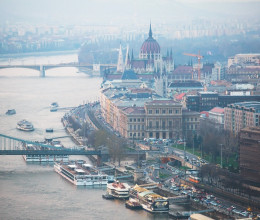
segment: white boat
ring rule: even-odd
[[[161,196],[157,194],[152,191],[142,187],[135,185],[134,187],[130,189],[130,198],[134,198],[135,199],[141,204],[142,208],[149,212],[154,213],[168,213],[169,211],[169,203],[168,198]]]
[[[14,109],[9,109],[6,113],[7,115],[11,115],[16,114],[16,110]]]
[[[22,155],[25,161],[28,162],[50,162],[61,161],[68,162],[69,160],[69,155],[40,155],[34,154],[36,155]],[[41,150],[41,147],[37,145],[24,143],[23,142],[22,147],[23,149],[28,150]],[[60,144],[60,141],[57,141],[53,142],[42,142],[42,144],[48,144],[57,147],[63,147],[64,149],[64,146]],[[45,148],[49,151],[54,150],[51,148]]]
[[[125,199],[129,198],[129,194],[130,186],[126,183],[122,183],[118,181],[113,182],[115,183],[111,183],[107,185],[107,192],[108,194],[113,196],[114,198],[121,199]]]
[[[54,166],[54,170],[63,177],[75,185],[80,186],[88,186],[101,185],[105,185],[109,182],[108,181],[107,175],[102,173],[95,169],[84,161],[82,160],[78,160],[78,161],[60,162],[55,162]]]
[[[17,123],[17,129],[25,131],[33,131],[34,129],[34,128],[31,122],[28,121],[24,119],[22,120]]]

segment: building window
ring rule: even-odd
[[[140,125],[138,125],[138,130],[140,130]]]
[[[132,122],[132,118],[130,118],[130,122]]]
[[[132,125],[130,125],[130,130],[132,130]]]
[[[169,128],[172,128],[172,121],[169,121]]]
[[[140,122],[140,118],[139,117],[137,121]]]
[[[132,133],[130,133],[130,137],[132,137]]]
[[[156,110],[156,114],[159,114],[159,110],[157,108]]]
[[[152,121],[149,121],[149,128],[152,128]]]
[[[165,129],[165,121],[162,121],[162,129]]]
[[[136,125],[134,125],[134,130],[136,130]]]
[[[180,112],[177,110],[175,110],[175,113],[178,114]]]
[[[144,118],[142,118],[142,122],[144,122]]]
[[[158,130],[159,126],[159,121],[156,121],[156,127]]]
[[[153,137],[153,133],[151,131],[149,134],[150,139],[151,138]]]
[[[144,125],[142,125],[142,130],[144,130]]]
[[[167,111],[163,109],[162,112],[162,114],[165,114],[166,112]]]
[[[163,139],[166,139],[166,132],[163,132]]]
[[[136,122],[136,118],[134,118],[134,122]]]
[[[172,110],[170,108],[169,113],[170,114],[172,114]]]
[[[144,132],[142,132],[142,137],[144,137]]]
[[[148,114],[152,114],[152,110],[147,111],[150,113]]]

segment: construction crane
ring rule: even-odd
[[[197,57],[198,61],[198,80],[200,80],[200,60],[204,57],[200,55],[200,51],[199,50],[198,54],[195,54],[183,53],[183,55]],[[192,80],[193,78],[193,73],[192,75]]]

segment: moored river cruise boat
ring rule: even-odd
[[[54,166],[54,170],[63,177],[75,185],[80,186],[87,186],[102,185],[106,185],[108,182],[108,175],[101,172],[93,168],[92,165],[88,164],[83,160],[76,160],[78,161],[60,162],[55,162]]]
[[[112,195],[114,198],[119,199],[127,199],[129,198],[129,194],[130,186],[126,183],[122,183],[118,181],[116,181],[107,185],[107,194]]]
[[[130,189],[130,193],[129,194],[130,198],[134,198],[135,199],[141,204],[142,208],[149,212],[154,213],[168,213],[169,211],[169,203],[168,198],[161,196],[157,194],[152,191],[142,187],[136,185]]]

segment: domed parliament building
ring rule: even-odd
[[[150,27],[148,37],[143,43],[140,49],[139,57],[134,59],[133,50],[130,57],[128,46],[126,51],[125,62],[123,59],[122,50],[120,45],[118,60],[116,74],[122,74],[126,71],[130,71],[136,73],[137,77],[144,80],[148,80],[153,79],[157,76],[164,75],[174,70],[174,63],[172,55],[172,51],[168,51],[166,56],[162,57],[161,50],[159,43],[153,38],[151,25],[150,23]]]

